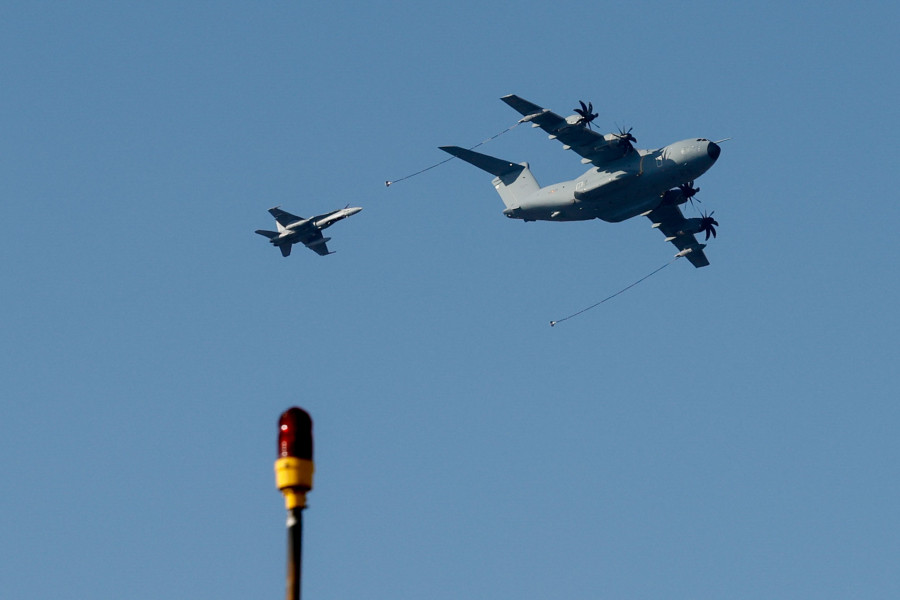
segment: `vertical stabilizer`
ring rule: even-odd
[[[527,163],[524,162],[522,170],[517,173],[509,173],[505,175],[496,177],[492,182],[496,190],[507,208],[517,208],[520,206],[522,199],[529,197],[540,189],[539,185],[528,167]]]

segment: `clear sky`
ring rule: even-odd
[[[578,598],[898,598],[900,521],[898,209],[896,141],[900,137],[897,3],[525,2],[516,3],[6,2],[0,20],[1,325],[0,594],[5,598],[278,598],[284,590],[284,507],[273,478],[278,415],[292,404],[306,407],[315,421],[317,475],[305,521],[305,598],[515,599]],[[684,138],[729,138],[715,167],[698,181],[702,203],[721,223],[703,270],[681,260],[626,293],[554,329],[548,323],[606,297],[670,260],[675,250],[646,221],[524,224],[506,219],[487,174],[457,160],[387,188],[383,184],[445,159],[439,145],[470,146],[514,124],[519,115],[498,99],[511,92],[567,115],[580,99],[593,102],[601,131],[631,126],[641,148],[656,148]],[[276,205],[305,217],[349,204],[365,209],[329,230],[335,255],[322,258],[300,247],[287,260],[252,231],[274,225],[265,210]],[[484,146],[483,152],[529,164],[542,185],[578,176],[586,167],[537,129],[519,127]]]

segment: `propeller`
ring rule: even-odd
[[[710,234],[714,238],[716,238],[716,233],[715,226],[719,226],[719,223],[713,218],[714,210],[708,214],[704,212],[701,218],[698,233],[706,232],[705,240],[709,240]]]
[[[637,142],[636,138],[633,136],[631,132],[633,128],[629,128],[627,131],[620,127],[619,129],[619,133],[613,134],[618,140],[620,146],[626,148],[626,153],[634,149],[632,144]]]
[[[598,113],[593,113],[593,107],[592,103],[585,104],[583,101],[579,101],[581,108],[577,108],[573,109],[580,117],[576,123],[576,125],[586,125],[591,129],[591,123],[598,115]]]
[[[700,190],[700,188],[693,188],[694,180],[690,180],[692,181],[685,183],[678,186],[683,195],[684,199],[690,201],[693,207],[694,197]],[[697,198],[697,202],[699,203],[701,199]]]

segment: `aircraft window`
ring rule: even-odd
[[[709,140],[698,138],[697,141],[700,142],[705,142]]]

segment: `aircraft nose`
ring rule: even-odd
[[[707,152],[709,156],[713,161],[717,160],[720,154],[721,150],[720,146],[714,142],[708,142]]]

